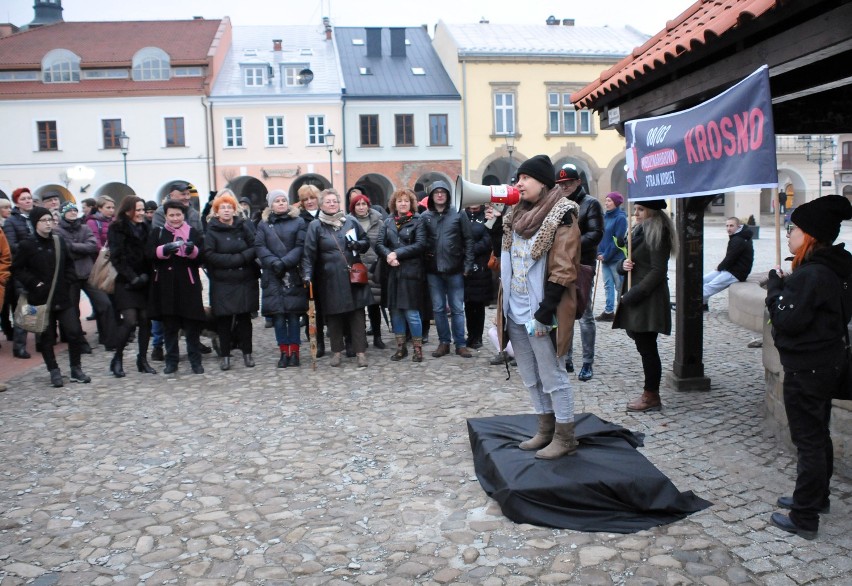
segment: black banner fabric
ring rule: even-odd
[[[670,480],[635,449],[643,445],[643,436],[589,414],[579,414],[574,418],[579,447],[577,454],[550,461],[534,458],[535,451],[521,451],[517,445],[536,433],[537,417],[531,414],[467,419],[477,478],[486,493],[498,502],[504,515],[514,522],[589,532],[631,533],[676,521],[713,505],[690,492],[679,492]]]

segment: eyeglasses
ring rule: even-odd
[[[41,219],[36,223],[54,223],[55,220],[51,217],[45,217]]]
[[[786,226],[786,233],[789,237],[792,233],[797,227],[796,225],[791,223]]]

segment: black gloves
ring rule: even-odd
[[[135,289],[142,289],[147,285],[149,281],[149,276],[144,273],[134,277],[129,284],[130,288]]]
[[[779,275],[775,269],[769,270],[767,281],[767,297],[766,301],[768,305],[775,300],[781,293],[783,289],[783,278]]]
[[[354,251],[359,243],[355,240],[348,240],[347,238],[346,243],[346,248],[352,251]]]
[[[178,250],[181,244],[182,243],[176,242],[171,242],[163,245],[162,250],[163,254],[167,256],[172,254]]]
[[[285,266],[282,260],[274,260],[271,267],[274,274],[279,278],[283,276],[285,271]]]
[[[195,245],[191,240],[187,240],[185,243],[185,255],[189,256],[193,251],[195,249]]]
[[[566,287],[549,281],[545,283],[544,294],[544,298],[540,304],[538,309],[533,316],[538,322],[549,326],[553,324],[553,316]]]

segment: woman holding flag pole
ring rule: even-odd
[[[627,403],[627,410],[635,412],[658,411],[662,408],[659,392],[662,375],[662,367],[657,344],[658,334],[671,335],[670,294],[668,284],[668,259],[677,254],[676,233],[670,217],[663,211],[667,206],[665,200],[643,200],[632,205],[637,224],[628,231],[628,256],[619,268],[619,273],[628,277],[623,283],[621,299],[615,314],[613,329],[625,329],[628,336],[633,339],[641,357],[644,376],[643,395]]]

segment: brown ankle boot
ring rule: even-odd
[[[632,401],[627,404],[627,411],[636,412],[661,411],[661,402],[659,392],[646,391],[640,397]]]
[[[449,344],[443,343],[439,343],[439,344],[435,351],[432,352],[432,357],[439,358],[449,354],[450,352],[450,348]]]
[[[413,337],[413,353],[412,362],[416,362],[419,363],[423,361],[422,346],[422,337]]]
[[[391,361],[399,361],[408,356],[406,341],[406,337],[403,333],[402,335],[397,334],[396,336],[397,350],[390,358]]]
[[[556,423],[553,438],[548,446],[536,452],[535,457],[541,459],[554,459],[569,455],[575,454],[577,450],[577,444],[574,434],[574,421],[567,423]]]
[[[519,448],[523,450],[538,450],[548,445],[551,441],[554,434],[555,424],[555,413],[538,414],[538,432],[530,439],[520,443]]]

